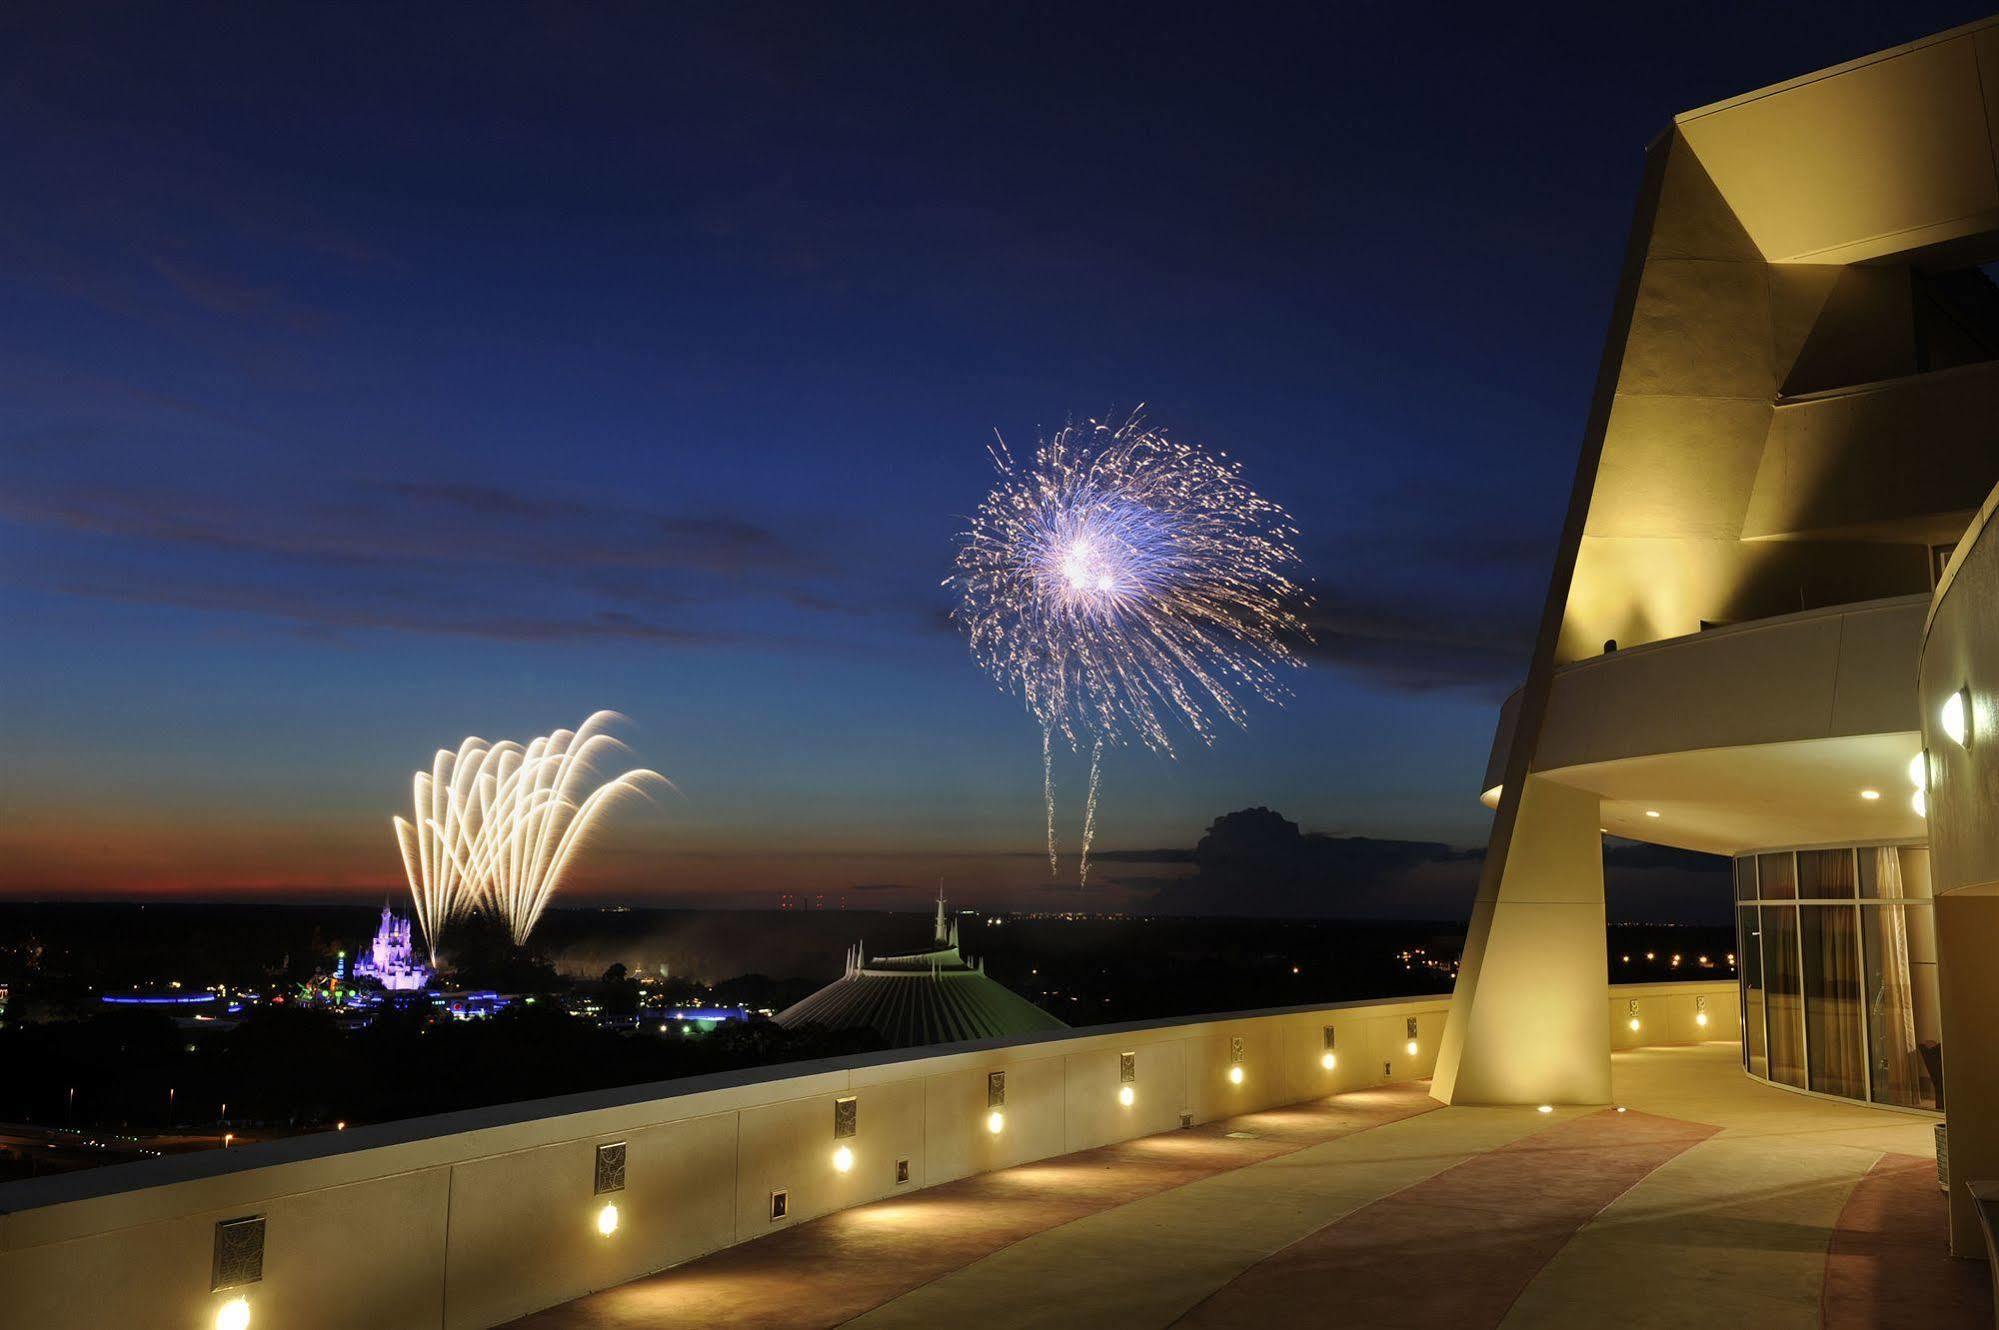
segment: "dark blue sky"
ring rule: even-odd
[[[1302,6],[1258,13],[1077,6],[375,6],[25,5],[0,18],[0,696],[6,735],[0,889],[19,894],[382,885],[399,876],[387,823],[431,749],[471,733],[526,738],[608,706],[631,715],[633,747],[685,793],[607,843],[596,871],[635,895],[701,897],[954,876],[973,894],[1025,900],[1040,826],[1037,732],[974,668],[943,618],[953,535],[990,480],[985,443],[1147,403],[1154,423],[1243,459],[1253,484],[1293,510],[1319,601],[1319,642],[1293,705],[1172,764],[1126,752],[1107,771],[1103,844],[1184,847],[1220,812],[1265,803],[1314,830],[1480,843],[1486,815],[1474,800],[1496,702],[1525,666],[1645,147],[1678,111],[1978,17],[1968,4],[1822,4],[1579,9]]]

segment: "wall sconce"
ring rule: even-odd
[[[1972,731],[1972,711],[1968,686],[1964,686],[1950,695],[1941,705],[1938,719],[1940,728],[1944,734],[1961,747],[1968,747],[1975,737]]]
[[[1406,1043],[1405,1048],[1408,1056],[1413,1057],[1418,1055],[1419,1047],[1418,1020],[1410,1016],[1406,1021]]]
[[[1335,1028],[1329,1025],[1322,1028],[1322,1053],[1319,1060],[1322,1068],[1327,1071],[1333,1071],[1338,1064],[1335,1049]]]
[[[988,1073],[987,1092],[987,1106],[989,1111],[986,1118],[986,1129],[991,1134],[996,1135],[1003,1131],[1005,1122],[1003,1110],[1006,1096],[1005,1071],[996,1071]]]
[[[858,1111],[857,1096],[846,1096],[835,1099],[833,1133],[835,1141],[844,1141],[857,1136]],[[832,1164],[836,1172],[844,1174],[851,1170],[854,1162],[854,1153],[850,1146],[842,1144],[837,1146],[832,1155]]]
[[[1628,1027],[1634,1034],[1641,1029],[1641,1021],[1639,1015],[1639,1003],[1637,999],[1631,999],[1628,1003]]]
[[[1706,996],[1696,995],[1695,1000],[1695,1022],[1697,1027],[1704,1028],[1708,1025],[1709,1019],[1706,1007]]]
[[[597,1145],[595,1152],[593,1194],[597,1196],[610,1196],[623,1191],[625,1186],[626,1142],[621,1141]],[[596,1214],[595,1227],[600,1236],[610,1237],[617,1231],[620,1221],[619,1209],[614,1200],[606,1200]]]
[[[1232,1085],[1242,1085],[1245,1078],[1245,1070],[1243,1064],[1246,1059],[1245,1040],[1239,1036],[1232,1036],[1230,1040],[1230,1067],[1226,1077]]]
[[[1135,1102],[1136,1060],[1136,1052],[1122,1052],[1119,1061],[1119,1072],[1120,1088],[1118,1092],[1118,1102],[1129,1109]]]
[[[211,1273],[211,1292],[218,1292],[261,1283],[266,1219],[259,1215],[217,1222],[214,1227]],[[240,1293],[218,1305],[215,1317],[215,1330],[247,1330],[251,1323],[251,1309],[247,1296]]]

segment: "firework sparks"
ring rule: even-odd
[[[1079,874],[1086,883],[1103,749],[1134,739],[1156,753],[1174,757],[1173,730],[1183,727],[1207,744],[1221,722],[1244,724],[1248,697],[1284,701],[1280,670],[1300,663],[1293,645],[1306,639],[1301,588],[1292,580],[1297,532],[1285,510],[1244,484],[1239,464],[1149,429],[1138,414],[1118,426],[1097,422],[1067,426],[1039,445],[1031,465],[1017,464],[1001,441],[991,452],[1000,477],[962,534],[951,585],[973,655],[1003,689],[1020,698],[1041,726],[1051,874],[1055,866],[1053,751],[1058,736],[1073,751],[1090,744],[1091,770]]]
[[[604,731],[617,714],[600,710],[575,731],[559,730],[525,744],[467,738],[456,751],[438,750],[430,771],[414,774],[414,820],[393,819],[417,916],[435,967],[440,933],[452,922],[477,909],[490,909],[505,921],[516,944],[525,943],[585,839],[615,802],[670,783],[653,770],[633,769],[605,782],[598,777],[598,762],[625,747]]]

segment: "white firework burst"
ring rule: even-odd
[[[393,818],[417,917],[434,967],[441,933],[452,922],[478,909],[490,909],[505,922],[515,943],[525,943],[588,835],[614,803],[671,784],[657,773],[640,767],[603,781],[597,764],[625,747],[604,730],[621,716],[599,710],[574,731],[559,730],[525,744],[468,737],[456,751],[437,750],[431,770],[413,776],[414,819]]]
[[[952,584],[973,655],[1003,689],[1020,698],[1041,726],[1051,872],[1056,858],[1052,764],[1055,741],[1091,750],[1090,792],[1085,811],[1080,875],[1086,881],[1103,749],[1133,739],[1168,758],[1176,755],[1173,732],[1183,727],[1206,744],[1222,722],[1244,724],[1248,698],[1284,701],[1283,668],[1300,664],[1295,645],[1309,639],[1300,612],[1308,603],[1297,581],[1296,529],[1284,509],[1247,486],[1239,463],[1167,437],[1135,415],[1119,426],[1096,421],[1067,426],[1040,444],[1030,465],[1017,464],[1001,441],[991,452],[1000,477],[961,535]]]

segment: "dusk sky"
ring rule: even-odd
[[[1317,636],[1291,702],[1170,761],[1127,749],[1107,761],[1099,843],[1109,850],[1190,847],[1218,814],[1265,804],[1312,831],[1482,845],[1489,816],[1475,799],[1498,702],[1526,669],[1646,146],[1679,111],[1978,18],[1976,4],[1818,3],[1745,8],[1298,6],[1282,13],[1061,6],[36,6],[0,19],[0,803],[0,895],[377,895],[402,881],[389,816],[406,811],[411,771],[468,734],[525,739],[615,708],[637,759],[672,778],[680,795],[623,811],[584,873],[583,898],[765,902],[787,888],[886,901],[946,878],[972,901],[1123,906],[1141,889],[1108,870],[1084,894],[1046,890],[1037,726],[974,665],[947,615],[954,536],[990,483],[993,431],[1020,449],[1069,419],[1129,413],[1231,456],[1298,520]],[[1073,797],[1087,764],[1057,770]]]

